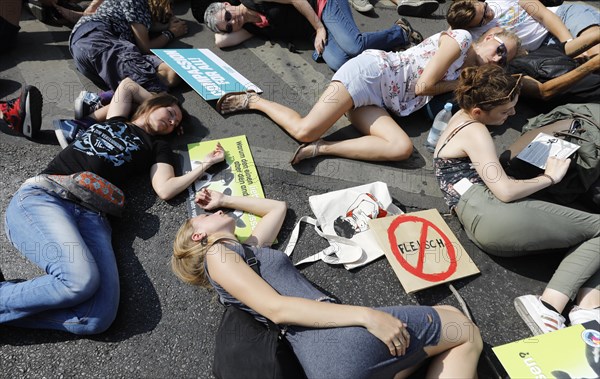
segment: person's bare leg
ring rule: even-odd
[[[309,113],[304,117],[294,110],[286,106],[263,98],[256,94],[245,94],[228,97],[223,103],[223,107],[235,107],[237,103],[244,102],[248,95],[248,109],[260,111],[264,113],[294,138],[301,142],[311,142],[320,138],[341,116],[352,108],[353,104],[352,98],[344,86],[339,81],[331,82]]]
[[[161,63],[158,67],[157,72],[157,76],[162,83],[170,88],[174,87],[181,83],[181,79],[180,78],[175,71],[170,68],[166,63]]]
[[[578,294],[577,299],[577,303],[581,308],[588,309],[592,309],[600,307],[600,292],[598,289],[590,288],[581,288]]]
[[[568,296],[560,292],[550,288],[546,288],[541,296],[541,300],[551,305],[561,314],[565,307],[569,300]]]
[[[405,160],[412,154],[413,146],[409,137],[394,120],[385,109],[375,106],[366,106],[355,109],[350,112],[350,120],[355,128],[365,136],[357,138],[337,141],[329,141],[321,140],[301,148],[296,155],[293,165],[303,159],[315,157],[321,155],[329,155],[365,161],[392,161]]]
[[[432,356],[431,361],[426,378],[476,378],[478,360],[483,347],[483,343],[478,328],[470,320],[454,307],[444,306],[434,306],[440,317],[442,325],[441,335],[439,343],[435,346],[430,346],[423,348],[430,358]],[[396,375],[395,379],[399,379],[407,377],[411,369],[400,372]]]

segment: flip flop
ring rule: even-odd
[[[248,90],[244,91],[233,92],[227,93],[221,96],[217,102],[216,107],[217,112],[221,114],[226,114],[245,110],[249,110],[249,98],[251,93],[257,93],[253,90]],[[223,111],[222,106],[223,102],[230,97],[239,95],[246,95],[245,99],[242,102],[241,106],[234,107],[225,112]]]

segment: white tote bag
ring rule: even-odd
[[[302,217],[295,226],[287,246],[284,252],[290,257],[298,240],[300,224],[304,222],[313,225],[316,232],[329,241],[330,246],[314,255],[297,262],[296,265],[321,260],[329,264],[342,264],[348,270],[362,266],[384,255],[384,251],[380,248],[375,236],[369,228],[369,220],[404,213],[392,203],[392,199],[386,184],[381,181],[309,197],[309,203],[316,219],[306,216]]]

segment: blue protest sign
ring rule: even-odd
[[[242,91],[251,89],[259,93],[263,91],[208,49],[152,49],[152,52],[162,60],[199,94],[206,100],[214,100],[219,98],[225,93]]]

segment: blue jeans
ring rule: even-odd
[[[388,51],[408,44],[408,38],[402,28],[397,25],[395,25],[388,29],[374,32],[361,33],[356,24],[353,18],[350,6],[347,0],[328,0],[322,14],[322,21],[327,31],[327,41],[322,56],[323,59],[332,70],[336,71],[347,61],[368,49],[376,49]],[[319,56],[316,50],[313,54],[313,59],[317,60]]]
[[[58,197],[33,184],[25,183],[14,195],[6,211],[5,227],[8,238],[22,255],[45,271],[46,275],[22,282],[0,282],[0,323],[31,328],[55,329],[77,334],[95,334],[105,331],[115,319],[119,302],[119,280],[115,257],[111,242],[111,227],[105,216]]]

